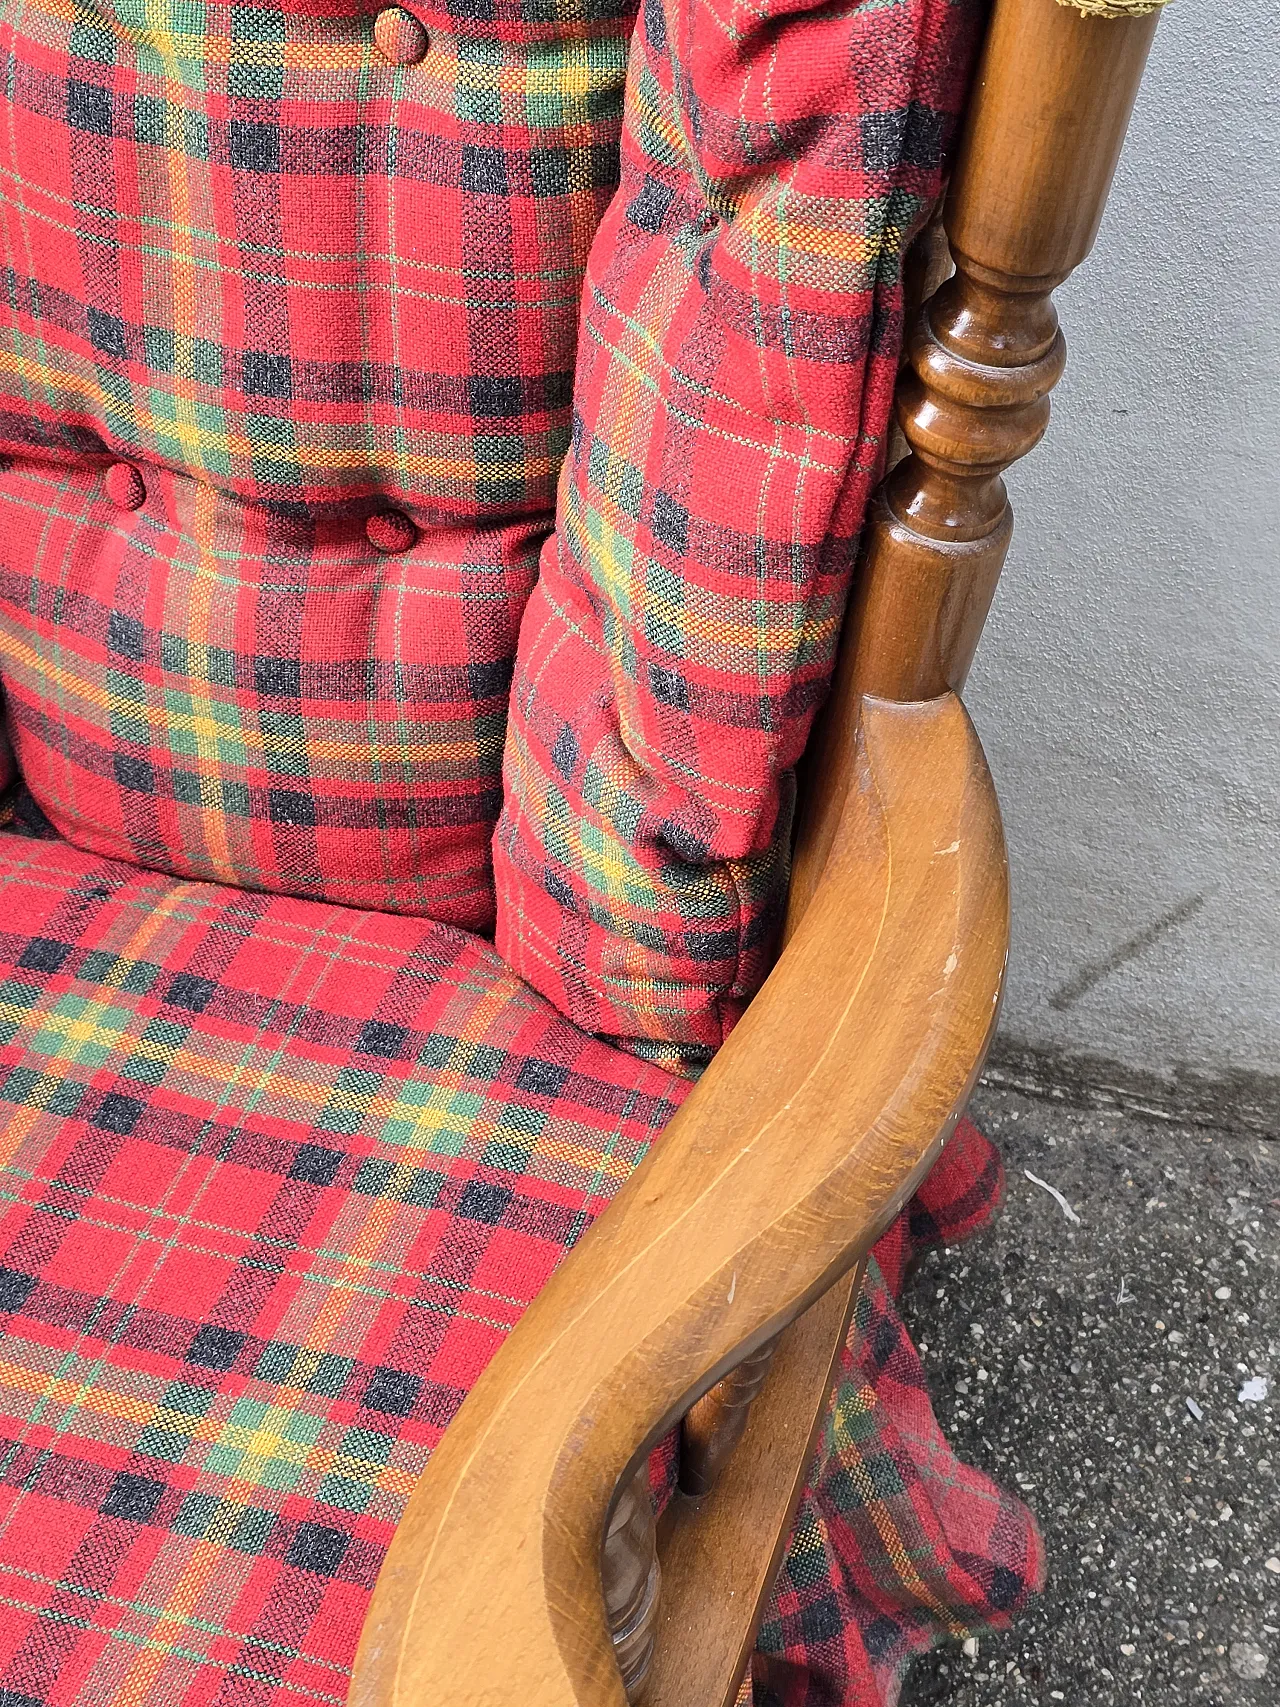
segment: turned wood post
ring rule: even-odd
[[[679,1486],[683,1493],[702,1497],[713,1488],[745,1430],[751,1406],[763,1387],[778,1341],[774,1337],[739,1364],[695,1404],[682,1420],[679,1455]]]
[[[649,1485],[647,1459],[619,1491],[607,1524],[602,1553],[602,1578],[606,1610],[616,1659],[629,1704],[638,1702],[651,1665],[655,1637],[660,1571],[657,1555],[656,1528]]]
[[[1062,373],[1066,351],[1051,293],[1084,259],[1093,245],[1158,16],[1085,17],[1054,0],[996,0],[940,227],[927,227],[909,260],[905,295],[912,310],[896,401],[897,425],[886,456],[887,475],[870,507],[831,696],[809,746],[787,924],[793,928],[811,899],[840,821],[850,781],[859,708],[864,694],[897,701],[925,701],[964,685],[1011,538],[1012,516],[1001,474],[1040,440],[1049,420],[1049,394]],[[635,1701],[648,1665],[657,1580],[636,1482],[618,1502],[605,1548],[606,1598],[628,1696]],[[763,1346],[711,1389],[683,1419],[681,1484],[686,1493],[706,1494],[728,1464],[778,1349],[777,1339]],[[654,1676],[662,1704],[688,1695],[689,1664],[661,1654]]]
[[[1048,425],[1049,393],[1062,372],[1066,350],[1050,294],[1087,255],[1094,241],[1158,16],[1087,17],[1052,0],[996,0],[943,220],[956,270],[935,292],[906,333],[906,361],[897,394],[897,418],[911,453],[893,467],[871,505],[831,696],[811,745],[792,879],[790,923],[807,905],[830,848],[847,789],[858,707],[865,693],[895,700],[924,700],[964,684],[1011,537],[1012,517],[1001,473],[1037,443]]]

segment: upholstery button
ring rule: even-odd
[[[104,485],[107,496],[120,510],[133,511],[141,507],[146,497],[146,489],[142,476],[136,468],[125,462],[117,462],[110,465],[105,472]]]
[[[399,7],[388,7],[377,15],[374,25],[374,42],[380,54],[393,65],[407,65],[419,63],[426,55],[429,43],[427,31],[415,17]]]
[[[406,551],[417,541],[417,530],[412,521],[401,512],[392,510],[370,515],[365,524],[366,536],[375,549],[385,554],[394,554]]]

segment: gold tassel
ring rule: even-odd
[[[1085,16],[1117,18],[1144,16],[1160,9],[1170,0],[1058,0],[1058,3],[1074,8]]]

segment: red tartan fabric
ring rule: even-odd
[[[7,1707],[340,1707],[367,1596],[413,1481],[471,1383],[562,1253],[612,1194],[687,1091],[687,1083],[579,1033],[472,936],[434,924],[175,881],[39,840],[0,834],[0,1701]],[[1026,1512],[953,1460],[935,1429],[914,1357],[887,1289],[869,1287],[756,1663],[758,1707],[892,1702],[909,1656],[942,1636],[1003,1616],[1038,1581],[1038,1543]],[[997,1200],[1000,1173],[991,1148],[963,1122],[945,1162],[878,1253],[895,1274],[919,1242],[973,1227]],[[657,1497],[671,1496],[671,1442],[650,1467]]]
[[[505,766],[506,797],[495,845],[499,950],[580,1025],[690,1072],[707,1060],[768,971],[786,884],[794,767],[827,685],[863,512],[882,458],[901,337],[900,259],[915,226],[938,196],[944,151],[962,104],[983,0],[765,0],[746,17],[728,0],[645,0],[628,77],[620,186],[590,253],[575,387],[573,436],[551,539],[521,629]]]
[[[511,974],[483,941],[433,923],[173,880],[45,841],[0,834],[0,1523],[0,1701],[7,1707],[340,1707],[368,1593],[413,1481],[477,1375],[563,1253],[616,1190],[682,1097],[684,1084],[581,1033]]]
[[[499,0],[419,5],[375,36],[374,9],[350,0],[35,3],[0,9],[3,294],[0,298],[0,672],[25,780],[60,832],[81,847],[174,872],[492,929],[491,857],[512,656],[566,444],[580,282],[591,235],[614,186],[630,0]]]
[[[37,802],[76,846],[187,875],[432,917],[487,933],[496,922],[491,860],[512,659],[567,440],[579,285],[593,231],[614,187],[629,8],[625,0],[485,0],[456,15],[428,5],[379,26],[355,3],[73,11],[41,1],[2,15],[5,311],[0,317],[0,510],[0,662],[20,764]],[[556,539],[526,618],[501,845],[503,953],[579,1024],[696,1071],[764,976],[785,878],[791,769],[825,683],[864,502],[879,456],[900,330],[898,263],[909,230],[934,195],[982,0],[848,0],[822,11],[778,0],[748,32],[715,3],[651,0],[633,54],[624,181],[594,254],[576,384],[576,432]]]
[[[475,0],[379,17],[353,0],[63,5],[0,9],[3,303],[0,307],[0,679],[26,785],[13,821],[79,844],[0,837],[0,1705],[14,1707],[339,1705],[367,1594],[412,1480],[477,1373],[552,1267],[657,1134],[688,1086],[571,1024],[473,935],[495,921],[488,845],[498,811],[508,680],[566,445],[581,278],[595,227],[614,189],[629,7],[606,0]],[[695,1071],[764,973],[783,873],[790,768],[823,685],[897,348],[897,255],[936,181],[978,0],[864,0],[802,15],[786,0],[746,34],[720,5],[650,4],[634,53],[626,178],[594,262],[560,530],[524,629],[504,848],[504,941],[527,975],[579,1021]],[[910,1654],[1005,1610],[1038,1579],[1038,1545],[1027,1515],[949,1457],[888,1289],[870,1285],[754,1671],[758,1703],[890,1702]],[[894,1285],[919,1241],[978,1224],[995,1201],[998,1166],[970,1128],[878,1253]],[[650,1466],[659,1499],[674,1485],[671,1442]],[[174,882],[101,855],[240,887]]]

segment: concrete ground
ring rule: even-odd
[[[1002,1146],[1009,1175],[1009,1203],[994,1229],[974,1242],[930,1255],[907,1296],[906,1315],[929,1369],[939,1419],[961,1454],[1027,1498],[1046,1536],[1051,1576],[1045,1597],[1008,1632],[935,1654],[915,1667],[901,1707],[1016,1707],[1063,1702],[1068,1707],[1278,1707],[1280,1687],[1280,1142],[1177,1126],[1170,1121],[1080,1108],[985,1085],[972,1113]],[[1080,1221],[1076,1224],[1026,1170],[1058,1189]]]

